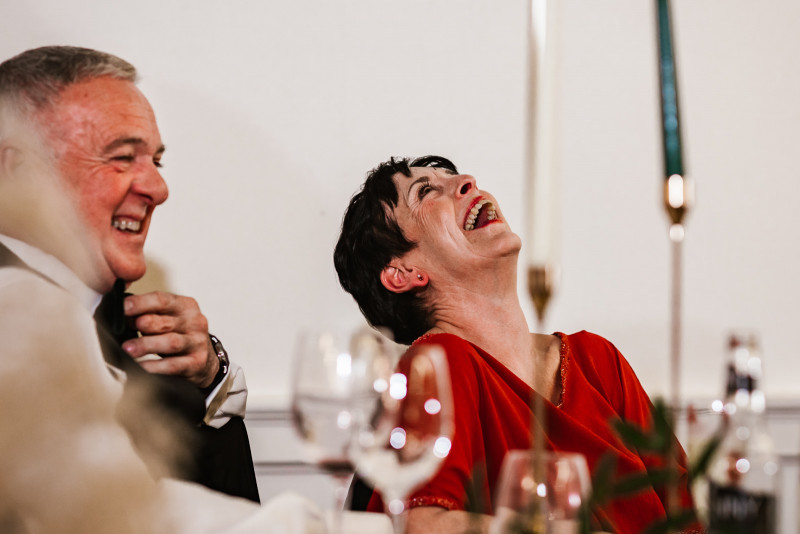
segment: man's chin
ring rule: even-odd
[[[123,268],[108,268],[98,273],[94,282],[91,287],[97,291],[104,294],[110,291],[118,279],[122,279],[129,284],[143,277],[145,273],[146,267],[143,263],[141,266],[126,266]]]
[[[140,279],[145,275],[146,267],[144,264],[140,268],[123,270],[114,270],[114,281],[112,281],[112,286],[116,279],[125,280],[128,284],[132,283]]]

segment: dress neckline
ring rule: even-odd
[[[557,408],[562,408],[566,398],[567,392],[567,378],[569,367],[569,348],[568,335],[559,331],[557,331],[551,334],[557,336],[560,340],[560,353],[559,368],[558,372],[560,384],[560,390],[557,402],[553,403],[550,399],[545,399],[552,404]],[[411,347],[436,335],[452,335],[463,339],[458,336],[444,332],[440,332],[432,333],[428,332],[420,336],[413,341]],[[469,341],[464,339],[464,341],[488,355],[493,356],[483,349]],[[541,395],[526,383],[525,385],[536,394]],[[519,380],[524,383],[519,377],[515,375],[509,369],[509,372]],[[498,364],[502,365],[506,370],[508,368],[498,361]]]

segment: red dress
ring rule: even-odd
[[[468,493],[481,496],[479,502],[470,502],[469,509],[491,514],[495,490],[501,465],[507,451],[531,447],[529,426],[532,419],[532,389],[492,356],[469,342],[451,334],[434,334],[418,339],[416,344],[437,344],[444,348],[449,361],[454,403],[455,430],[451,450],[435,477],[411,496],[409,506],[437,506],[452,510],[466,510]],[[572,335],[558,334],[562,341],[560,372],[562,391],[559,405],[544,399],[547,421],[546,448],[558,451],[580,452],[585,455],[591,472],[605,452],[613,451],[617,457],[617,473],[622,474],[641,472],[660,463],[656,458],[648,458],[626,448],[609,424],[609,420],[616,418],[650,427],[651,403],[630,366],[619,351],[608,341],[597,335],[583,331]],[[593,511],[594,519],[599,525],[624,534],[639,534],[649,525],[665,516],[665,495],[650,488],[627,498],[618,498],[602,509]],[[684,469],[681,474],[682,501],[686,507],[692,506]],[[370,501],[368,510],[379,511],[384,508],[377,493]],[[679,449],[680,464],[685,465],[683,451]]]

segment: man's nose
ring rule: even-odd
[[[473,190],[477,188],[476,181],[474,177],[470,175],[458,175],[456,178],[456,197],[462,197],[467,196],[473,192]]]
[[[168,187],[155,164],[134,181],[134,192],[145,197],[149,198],[153,205],[161,205],[168,197]]]

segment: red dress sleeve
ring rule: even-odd
[[[611,419],[620,419],[649,431],[652,427],[653,405],[630,365],[614,345],[602,337],[586,332],[581,332],[569,336],[569,351],[576,368],[568,380],[570,395],[565,398],[564,411],[578,412],[582,404],[593,401],[598,421],[604,421],[608,440],[617,444],[618,474],[625,475],[662,468],[665,463],[664,458],[626,447],[610,426]],[[640,525],[648,525],[666,516],[668,505],[667,496],[664,487],[654,487],[627,498],[618,498],[607,508],[605,520],[610,521],[619,532],[636,532]],[[678,472],[677,488],[680,507],[685,510],[693,510],[693,501],[689,487],[687,461],[686,456],[678,440],[673,436],[673,466]],[[694,523],[683,532],[704,532],[699,523]],[[606,407],[601,399],[609,402]]]

